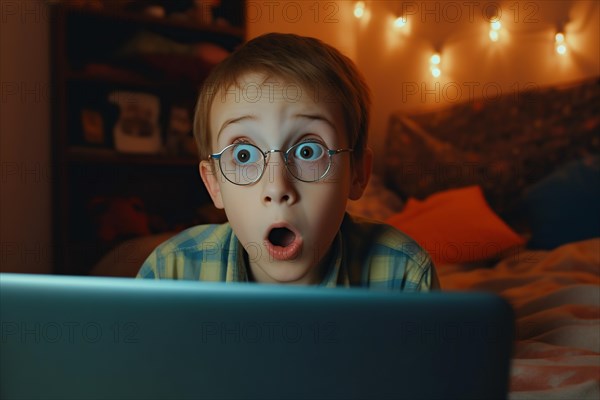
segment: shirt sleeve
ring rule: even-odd
[[[158,257],[155,249],[148,257],[144,262],[141,267],[136,276],[136,279],[159,279],[157,268],[157,261]]]
[[[424,271],[422,275],[421,279],[417,285],[416,291],[423,291],[423,292],[435,290],[441,290],[440,285],[436,270],[429,256],[427,260],[421,268]]]

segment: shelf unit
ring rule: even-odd
[[[62,2],[52,5],[51,33],[52,75],[53,79],[52,124],[54,272],[58,274],[87,274],[92,266],[108,251],[122,241],[140,232],[126,232],[109,240],[101,240],[99,234],[99,216],[108,210],[92,208],[100,199],[105,207],[116,199],[140,199],[145,207],[133,211],[136,217],[143,217],[150,233],[178,230],[203,222],[210,199],[199,177],[197,157],[179,148],[166,150],[169,131],[169,118],[174,106],[187,110],[191,119],[199,87],[212,65],[191,56],[176,58],[172,66],[179,67],[178,59],[190,67],[181,74],[161,70],[147,53],[122,55],[123,48],[145,34],[184,46],[209,43],[231,52],[245,40],[244,0],[221,0],[227,11],[225,23],[206,25],[187,20],[174,20],[112,10],[88,10],[73,8]],[[162,149],[154,154],[117,151],[113,143],[113,128],[120,114],[119,108],[107,99],[112,92],[144,93],[155,96],[160,102],[160,126]],[[100,140],[90,142],[86,136],[81,113],[90,108],[101,119],[95,130],[101,132]],[[189,79],[196,66],[200,67],[197,75]],[[169,56],[162,56],[158,61],[169,61]]]

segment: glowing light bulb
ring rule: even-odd
[[[436,78],[440,77],[441,73],[441,67],[440,69],[441,60],[441,56],[440,54],[436,52],[430,58],[430,69],[432,76]]]
[[[489,37],[492,42],[497,42],[499,39],[500,35],[501,23],[499,19],[494,19],[494,20],[490,22],[490,26]]]
[[[560,55],[565,55],[567,52],[567,46],[565,41],[565,37],[564,33],[560,32],[557,32],[555,36],[555,48],[556,52]]]
[[[355,6],[354,9],[354,16],[357,18],[362,18],[364,14],[365,10],[365,3],[362,1],[358,1]]]
[[[401,16],[397,18],[396,18],[394,22],[394,26],[397,28],[401,28],[405,26],[407,22],[406,18]]]

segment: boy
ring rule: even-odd
[[[196,110],[194,130],[200,153],[200,175],[216,207],[225,210],[229,222],[223,225],[205,225],[192,227],[160,245],[148,258],[137,275],[141,278],[162,278],[213,281],[246,281],[250,282],[334,286],[359,286],[392,290],[425,291],[438,286],[434,268],[428,255],[408,237],[390,226],[354,218],[345,213],[346,201],[361,197],[370,176],[372,152],[366,147],[370,102],[368,88],[352,61],[330,46],[316,39],[287,34],[271,33],[249,41],[213,70],[201,92]]]

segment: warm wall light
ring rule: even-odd
[[[430,70],[433,77],[438,78],[441,74],[440,63],[441,65],[441,57],[439,53],[434,53],[430,58]]]
[[[357,18],[362,18],[365,12],[365,4],[363,1],[359,1],[355,4],[354,11],[354,16]]]
[[[556,52],[560,55],[562,55],[566,54],[567,50],[566,42],[565,41],[565,37],[564,33],[560,32],[557,32],[555,36],[555,48]]]

